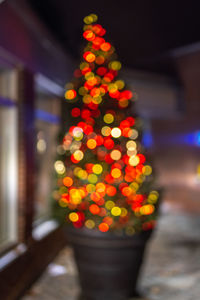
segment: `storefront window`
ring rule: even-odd
[[[15,71],[3,68],[0,67],[0,250],[16,242],[17,240],[17,212],[18,190],[18,172],[17,168],[18,152],[18,143],[17,139],[18,133],[18,124],[17,115],[18,111],[16,99],[16,89],[17,75]]]
[[[58,96],[49,91],[48,88],[38,84],[39,83],[37,80],[36,91],[37,89],[36,100],[36,106],[35,115],[36,125],[35,123],[36,130],[35,153],[36,160],[35,181],[35,220],[39,222],[43,221],[49,218],[51,214],[51,205],[52,193],[55,179],[54,174],[54,164],[58,143],[58,136],[60,128],[60,111],[61,101]]]

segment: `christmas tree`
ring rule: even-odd
[[[132,113],[135,95],[127,88],[124,81],[117,77],[122,64],[117,59],[114,47],[104,37],[106,31],[101,25],[97,24],[97,16],[92,14],[84,18],[85,22],[83,36],[87,41],[87,45],[84,50],[82,61],[79,68],[75,70],[72,82],[66,85],[65,99],[69,104],[71,118],[67,118],[66,122],[71,123],[64,137],[60,149],[63,159],[56,161],[55,166],[58,176],[58,182],[59,204],[66,209],[67,221],[72,223],[74,227],[86,227],[90,229],[97,229],[103,232],[110,230],[123,230],[130,235],[140,231],[151,229],[155,222],[158,193],[149,189],[152,176],[152,168],[146,161],[143,148],[140,141],[140,123],[138,117]]]

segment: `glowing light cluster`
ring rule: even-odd
[[[133,100],[133,93],[127,89],[125,82],[117,77],[122,65],[113,54],[115,49],[104,37],[106,31],[101,25],[96,23],[98,18],[94,13],[84,18],[84,28],[83,37],[88,43],[84,50],[83,59],[78,68],[74,71],[75,80],[66,85],[65,99],[70,103],[70,113],[73,124],[63,138],[63,144],[58,147],[58,153],[64,156],[64,160],[57,160],[54,166],[58,176],[58,190],[54,194],[60,205],[68,210],[67,220],[71,222],[76,227],[86,227],[90,229],[96,228],[103,232],[117,228],[125,229],[126,234],[131,235],[140,230],[147,230],[154,226],[156,207],[159,196],[156,191],[140,193],[140,189],[148,176],[152,176],[152,167],[146,163],[146,158],[141,152],[141,145],[137,140],[139,133],[138,118],[129,115],[130,107]],[[138,224],[136,228],[133,224]],[[133,221],[137,218],[137,222]]]

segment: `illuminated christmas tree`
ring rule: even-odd
[[[148,189],[152,174],[152,168],[146,161],[139,135],[138,118],[132,114],[132,106],[134,102],[134,94],[126,88],[125,82],[118,78],[118,73],[121,68],[121,64],[117,59],[114,48],[104,37],[106,30],[100,25],[96,23],[97,15],[92,14],[84,18],[85,23],[83,36],[88,42],[83,54],[83,60],[80,64],[79,69],[75,70],[72,82],[67,84],[65,97],[68,102],[71,117],[69,129],[63,139],[63,143],[60,147],[60,151],[63,155],[63,160],[56,160],[55,167],[58,174],[58,182],[59,204],[66,209],[67,214],[66,219],[76,227],[86,227],[90,229],[96,228],[103,232],[110,230],[119,230],[124,229],[127,234],[131,235],[138,231],[151,229],[155,222],[158,193]]]

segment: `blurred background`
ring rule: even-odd
[[[54,182],[54,165],[58,144],[58,135],[61,129],[64,117],[62,113],[64,86],[73,76],[73,71],[79,62],[84,43],[82,36],[83,17],[91,13],[96,13],[99,17],[99,22],[107,31],[106,37],[115,47],[122,65],[121,76],[138,95],[136,110],[143,120],[144,131],[143,142],[153,159],[158,185],[163,187],[161,211],[157,232],[149,248],[141,282],[141,288],[150,299],[198,300],[200,291],[197,283],[200,278],[200,259],[198,254],[200,249],[200,69],[200,20],[199,15],[200,3],[196,1],[144,1],[126,0],[119,2],[112,0],[102,1],[30,0],[0,0],[0,300],[17,299],[26,293],[25,299],[76,299],[79,289],[72,255],[60,226],[52,217],[52,197]],[[42,273],[49,264],[43,276],[27,293],[31,285]]]

